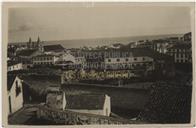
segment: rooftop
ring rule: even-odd
[[[168,49],[191,49],[191,44],[189,43],[183,43],[179,44],[176,44],[173,46]]]
[[[53,51],[57,52],[65,50],[64,49],[64,47],[62,45],[58,44],[56,45],[45,45],[44,47],[44,51],[47,52]]]
[[[82,94],[84,95],[70,95],[66,96],[66,100],[67,104],[66,108],[69,109],[85,109],[92,110],[103,109],[104,104],[105,100],[105,95],[92,94],[86,95]]]
[[[38,50],[34,49],[24,49],[26,50],[22,50],[17,53],[17,55],[22,56],[30,56],[35,52]]]

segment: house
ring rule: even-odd
[[[16,62],[8,61],[8,65],[6,66],[8,66],[7,71],[9,72],[10,71],[14,71],[27,69],[27,66],[24,65],[20,62]]]
[[[59,58],[55,64],[55,65],[62,66],[71,65],[76,62],[76,61],[74,56],[68,53],[65,53],[61,55],[60,54]]]
[[[67,95],[66,98],[66,102],[65,109],[68,110],[81,113],[86,113],[99,115],[110,116],[111,110],[111,104],[110,97],[108,95],[90,94],[83,94],[81,95]]]
[[[23,107],[23,94],[22,81],[18,76],[14,75],[8,75],[7,78],[7,85],[8,99],[9,111],[9,115],[15,112],[21,108]]]
[[[125,48],[118,50],[114,50],[108,51],[105,55],[105,60],[104,58],[105,65],[105,69],[110,69],[114,70],[121,69],[133,69],[139,66],[140,67],[147,67],[151,66],[152,68],[154,60],[152,56],[147,56],[149,55],[145,53],[147,52],[145,48],[138,48],[126,49]]]
[[[182,63],[180,64],[185,63],[191,63],[192,61],[192,55],[191,44],[183,43],[180,43],[176,44],[173,46],[167,49],[169,50],[167,50],[168,52],[166,53],[174,58],[174,62],[177,63]]]
[[[59,58],[60,57],[54,56],[56,55],[51,55],[44,54],[40,55],[33,57],[32,62],[33,60],[33,65],[54,65]]]
[[[49,54],[58,55],[63,54],[65,50],[63,46],[59,44],[55,45],[46,45],[43,47],[44,51],[45,54]]]

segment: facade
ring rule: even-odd
[[[8,69],[7,70],[8,72],[11,71],[23,70],[27,68],[27,67],[20,62],[16,63],[11,63],[13,62],[9,63],[8,61]]]
[[[185,63],[191,63],[192,61],[192,55],[191,48],[191,44],[190,44],[181,43],[177,44],[172,47],[168,48],[168,50],[167,54],[173,57],[174,58],[174,62],[177,63],[182,63],[180,64]]]
[[[56,61],[55,65],[62,66],[72,65],[72,64],[76,62],[75,57],[72,55],[68,53],[63,53],[65,54],[60,55],[58,60]]]
[[[59,58],[58,57],[54,55],[49,55],[44,54],[40,55],[33,57],[32,61],[33,59],[33,65],[54,65],[57,61]]]
[[[23,107],[23,94],[22,81],[18,76],[12,75],[8,75],[7,80],[7,85],[8,99],[9,111],[9,115],[15,112],[21,108]]]
[[[91,94],[93,95],[88,95],[82,94],[84,95],[70,95],[66,96],[66,103],[65,107],[67,111],[68,110],[81,113],[86,113],[100,115],[106,116],[110,116],[111,110],[111,104],[110,97],[107,95],[95,95]]]

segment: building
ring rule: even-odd
[[[191,44],[181,43],[177,43],[179,44],[176,44],[173,46],[169,48],[168,49],[167,51],[169,51],[166,53],[174,58],[174,62],[177,63],[191,63],[192,61],[192,55]]]
[[[54,65],[57,61],[57,60],[60,58],[54,55],[41,54],[43,55],[39,55],[32,58],[33,64],[34,65]]]
[[[153,40],[152,49],[160,53],[164,53],[164,55],[167,51],[167,48],[171,46],[173,43],[169,43],[171,42],[167,39],[162,40],[164,39],[162,39],[158,39],[160,40]]]
[[[23,70],[27,69],[27,66],[23,64],[20,62],[14,62],[8,61],[8,65],[6,66],[8,66],[7,70],[8,72],[11,71]]]
[[[18,52],[17,53],[17,59],[18,61],[23,63],[24,64],[32,64],[32,58],[38,55],[42,54],[42,52],[38,50],[34,49],[24,49],[26,50],[22,50]]]
[[[110,116],[111,110],[111,104],[110,97],[108,95],[90,94],[92,95],[85,94],[81,94],[83,95],[70,95],[66,96],[66,102],[65,109],[68,110],[81,113],[86,113],[100,115],[106,116]]]
[[[8,99],[9,111],[9,115],[15,112],[21,108],[23,107],[23,94],[22,81],[18,76],[14,75],[8,75],[7,78],[7,85]]]
[[[183,37],[183,41],[190,42],[191,42],[191,32],[184,34]]]
[[[33,49],[41,51],[43,51],[43,41],[42,43],[39,37],[38,37],[36,42],[32,41],[30,36],[28,43],[27,41],[27,49]]]
[[[75,63],[76,61],[74,56],[68,53],[63,53],[65,54],[60,55],[58,60],[57,63],[57,64],[61,64],[59,65],[63,64],[61,65],[66,64],[66,62],[70,62]]]
[[[64,54],[65,50],[63,46],[59,44],[55,45],[46,45],[43,47],[45,55],[46,54],[50,54],[57,55]]]

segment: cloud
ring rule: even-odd
[[[26,23],[25,23],[14,28],[10,28],[9,31],[10,32],[23,32],[28,31],[34,29],[34,27],[32,23],[28,22]]]

